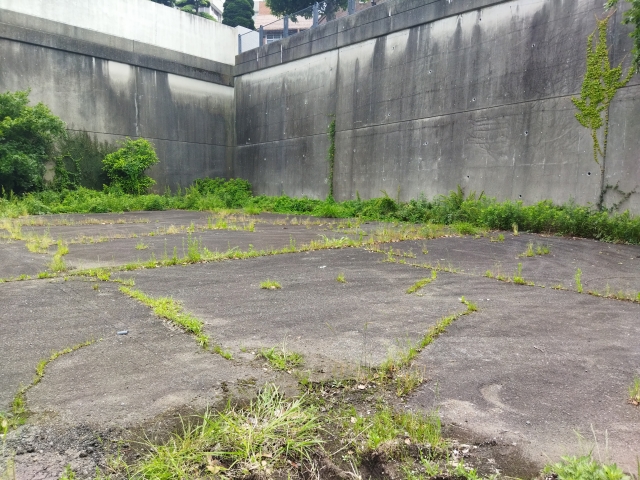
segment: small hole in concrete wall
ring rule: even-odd
[[[522,198],[522,195],[520,193],[519,198]]]
[[[468,179],[471,177],[468,175],[465,177]]]
[[[427,141],[422,145],[426,145],[424,146],[428,145],[429,142]]]
[[[536,46],[536,45],[534,42],[532,45],[532,48]]]
[[[472,102],[475,102],[476,100],[476,99],[474,96],[472,99]]]
[[[524,134],[526,137],[528,135],[528,131],[525,131]]]
[[[428,73],[431,74],[432,72],[432,70],[429,70]]]
[[[590,176],[591,174],[591,172],[587,172],[587,175]]]

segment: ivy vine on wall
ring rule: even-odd
[[[572,101],[578,111],[575,115],[580,124],[591,131],[593,146],[593,160],[599,165],[601,176],[600,190],[597,208],[603,211],[606,192],[611,189],[619,191],[619,188],[606,185],[605,180],[605,168],[609,129],[609,113],[610,105],[617,91],[628,83],[635,72],[632,68],[623,76],[622,64],[612,68],[610,63],[607,42],[607,29],[610,16],[597,21],[597,29],[587,38],[586,65],[586,71],[579,97],[572,97]]]

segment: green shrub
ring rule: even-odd
[[[0,188],[7,192],[11,191],[20,194],[42,188],[45,163],[54,160],[55,143],[66,136],[65,123],[56,116],[52,114],[48,107],[41,103],[32,107],[28,106],[30,90],[0,94]]]
[[[111,186],[116,190],[120,190],[124,193],[131,194],[145,194],[151,186],[155,184],[154,180],[146,175],[145,171],[150,167],[158,162],[157,156],[151,143],[145,139],[142,138],[135,140],[128,138],[123,142],[122,147],[116,151],[105,156],[103,160],[103,169],[110,181]]]
[[[243,179],[231,179],[226,181],[221,178],[204,178],[195,180],[194,185],[195,189],[203,196],[212,195],[219,198],[227,208],[242,208],[252,196],[252,191],[251,184],[247,181]]]

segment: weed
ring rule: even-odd
[[[98,291],[99,289],[99,285],[96,283],[94,283],[92,287],[94,289],[92,290]]]
[[[288,401],[275,386],[267,385],[247,409],[236,409],[229,405],[220,413],[205,413],[198,425],[186,425],[184,434],[174,436],[167,444],[159,446],[148,444],[149,453],[145,456],[137,469],[135,477],[147,479],[172,478],[201,478],[204,472],[213,477],[221,476],[225,478],[271,477],[274,471],[302,461],[310,461],[314,452],[323,443],[318,434],[320,426],[316,409],[304,403],[304,398]]]
[[[512,222],[512,228],[513,234],[514,236],[518,236],[519,234],[518,224],[514,222],[513,224]]]
[[[214,345],[212,351],[217,354],[228,360],[232,360],[233,358],[232,352],[228,350],[224,350],[220,345]]]
[[[206,349],[209,342],[209,337],[203,333],[204,327],[203,322],[192,315],[184,312],[182,306],[177,302],[171,298],[165,297],[154,298],[146,295],[142,292],[125,286],[121,286],[120,291],[125,294],[152,308],[155,314],[174,323],[179,326],[184,330],[195,335],[197,343],[202,347]]]
[[[148,245],[146,245],[142,240],[138,242],[135,247],[137,251],[138,250],[144,250],[149,248]]]
[[[289,371],[303,364],[303,357],[301,354],[287,350],[285,344],[281,347],[273,347],[269,349],[261,349],[258,355],[267,360],[272,367],[277,370]]]
[[[533,242],[529,242],[526,250],[521,256],[531,257],[535,256],[534,245],[533,247]]]
[[[340,272],[336,278],[336,281],[340,283],[346,283],[346,281],[345,276],[343,272]]]
[[[408,288],[406,292],[407,294],[411,294],[416,292],[425,286],[433,281],[437,278],[437,272],[436,270],[432,270],[430,278],[424,278],[419,280],[410,287]]]
[[[581,280],[581,278],[582,272],[580,268],[578,268],[574,276],[576,287],[578,293],[582,293],[583,291],[583,286]]]
[[[551,287],[551,288],[555,290],[564,290],[566,289],[562,284],[558,284]]]
[[[484,275],[485,277],[494,279],[495,277],[492,271],[491,270],[487,270]]]
[[[276,281],[268,279],[260,283],[260,288],[262,289],[266,289],[273,290],[280,289],[282,288],[280,283]]]
[[[64,471],[63,475],[58,479],[60,480],[75,480],[76,477],[74,472],[70,464],[67,464]]]
[[[636,377],[633,382],[629,389],[629,402],[636,406],[640,406],[640,377]]]
[[[560,480],[588,480],[593,479],[616,480],[630,480],[616,464],[603,464],[596,461],[589,454],[578,457],[572,456],[562,457],[561,461],[555,464],[546,466],[543,471],[546,474],[554,474]]]
[[[527,283],[523,278],[522,275],[522,263],[518,263],[516,273],[513,278],[513,282],[517,284],[524,285]]]
[[[501,233],[496,236],[498,237],[490,237],[490,242],[504,242],[505,236],[504,238],[504,234]]]
[[[550,250],[548,246],[544,245],[538,245],[536,248],[536,255],[546,255],[550,253]]]

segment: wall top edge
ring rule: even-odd
[[[194,69],[202,74],[211,73],[230,77],[233,69],[232,65],[141,42],[66,24],[6,9],[0,7],[0,38],[87,55],[143,66],[150,64],[161,67],[166,66],[170,69]],[[169,68],[169,64],[174,64],[173,68]]]
[[[354,44],[406,29],[434,22],[446,18],[512,1],[512,0],[389,0],[359,12],[292,36],[236,55],[235,60],[234,76],[239,76],[273,66],[275,62],[269,57],[277,57],[277,64],[290,62],[313,55]]]

